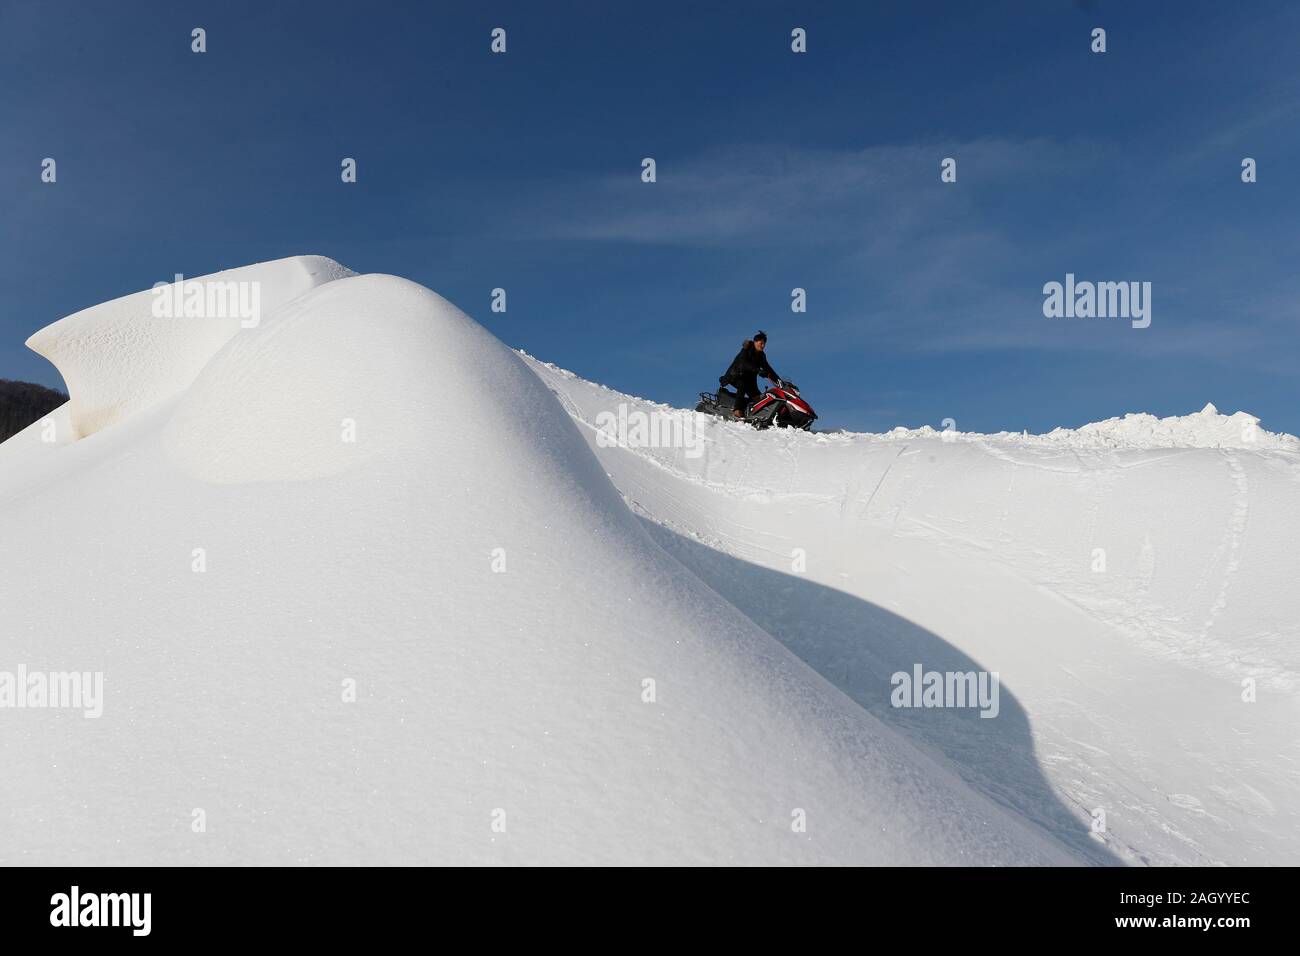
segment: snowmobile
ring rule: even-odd
[[[697,411],[736,421],[744,421],[762,430],[773,425],[810,430],[812,423],[817,417],[810,405],[800,397],[797,387],[789,381],[778,381],[767,388],[765,392],[746,409],[743,419],[735,418],[733,414],[739,395],[722,385],[716,393],[701,392]]]

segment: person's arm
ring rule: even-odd
[[[771,381],[777,382],[781,381],[780,377],[770,365],[765,354],[760,353],[763,373],[766,378]]]
[[[721,384],[733,384],[736,375],[742,364],[744,356],[742,351],[733,360],[719,380]]]

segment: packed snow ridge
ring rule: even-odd
[[[906,440],[940,437],[953,441],[998,442],[1007,444],[1088,448],[1230,448],[1300,452],[1300,438],[1284,433],[1274,433],[1261,428],[1257,417],[1243,411],[1222,415],[1212,403],[1207,403],[1200,411],[1192,414],[1161,418],[1145,413],[1134,413],[1085,425],[1077,429],[1059,428],[1042,435],[1006,431],[989,434],[961,432],[955,429],[937,430],[930,426],[909,429],[901,426],[883,434],[854,433],[843,430],[822,433],[818,441],[841,439]],[[575,374],[557,365],[539,360],[521,351],[527,361],[559,380],[578,379]],[[677,414],[683,410],[623,394],[619,400],[633,400],[640,409]],[[620,394],[603,386],[593,386],[615,395]]]
[[[100,716],[31,699],[0,708],[8,812],[0,826],[0,863],[519,863],[1030,864],[1295,862],[1297,846],[1297,600],[1293,592],[1300,451],[1246,416],[1133,417],[1039,437],[952,435],[921,429],[880,435],[761,433],[728,421],[695,421],[703,450],[601,441],[601,416],[618,408],[692,416],[615,392],[514,352],[437,294],[399,277],[355,274],[326,258],[295,257],[190,281],[258,284],[261,319],[157,316],[153,289],[82,311],[34,335],[30,343],[64,373],[71,401],[0,447],[0,567],[10,595],[0,608],[0,705],[8,672],[74,672],[103,676]],[[934,708],[918,686],[929,674],[970,675],[981,699]],[[918,685],[900,697],[900,674]]]
[[[1250,450],[1271,450],[1300,451],[1300,439],[1285,433],[1273,433],[1260,428],[1259,418],[1242,411],[1229,415],[1222,415],[1211,402],[1198,413],[1161,418],[1145,413],[1135,413],[1085,425],[1077,429],[1057,428],[1043,435],[1003,432],[987,435],[951,431],[949,437],[961,440],[999,441],[1004,443],[1081,448],[1230,448]],[[926,426],[920,429],[897,428],[888,433],[891,437],[907,439],[943,433]]]

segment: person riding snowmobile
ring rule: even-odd
[[[721,386],[733,386],[739,391],[732,417],[743,418],[749,403],[762,395],[757,382],[758,375],[762,374],[767,380],[778,383],[782,380],[771,367],[765,354],[767,334],[760,329],[752,338],[745,340],[739,353],[719,381]]]

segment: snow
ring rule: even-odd
[[[41,421],[0,447],[0,572],[8,587],[0,612],[0,670],[102,672],[103,716],[56,708],[0,709],[0,764],[6,768],[0,863],[87,864],[376,863],[877,863],[1044,864],[1100,859],[968,784],[951,760],[861,707],[663,548],[624,502],[560,403],[521,358],[445,300],[410,281],[322,264],[313,283],[298,268],[254,267],[278,308],[224,338],[178,318],[185,331],[159,329],[152,314],[119,303],[77,314],[76,336],[35,336],[77,372],[71,403],[51,417],[58,440],[44,441]],[[150,355],[151,383],[127,388],[140,348]]]
[[[1040,436],[899,430],[883,435],[763,432],[626,396],[511,350],[445,299],[403,278],[355,274],[328,259],[303,257],[217,274],[259,281],[264,313],[256,324],[153,316],[148,292],[82,311],[31,338],[68,378],[71,402],[0,446],[0,580],[0,704],[5,671],[103,673],[102,717],[72,709],[0,707],[0,863],[221,865],[238,863],[1293,864],[1300,848],[1296,559],[1300,449],[1247,415],[1132,416]],[[892,676],[917,669],[1000,677],[998,710],[892,706]],[[620,408],[687,422],[695,446],[601,442],[597,422]]]
[[[238,332],[245,321],[255,321],[231,310],[202,314],[155,315],[161,297],[151,288],[73,314],[31,336],[26,344],[53,363],[62,374],[71,395],[70,421],[75,436],[85,436],[174,397],[185,389],[210,358]],[[299,256],[184,280],[185,288],[194,283],[204,290],[223,291],[228,283],[242,288],[250,300],[255,292],[260,309],[271,310],[316,286],[348,273],[337,263],[319,256]],[[173,280],[161,291],[171,293],[179,284]]]
[[[898,427],[885,434],[896,441],[942,436],[951,441],[974,441],[1024,447],[1053,447],[1075,449],[1134,448],[1222,448],[1300,452],[1300,439],[1285,433],[1273,433],[1261,428],[1259,419],[1245,412],[1221,415],[1212,403],[1208,403],[1199,413],[1161,418],[1145,413],[1130,413],[1122,417],[1087,424],[1077,429],[1059,428],[1042,435],[1008,432],[990,434],[966,433],[953,429],[942,431],[929,426],[913,429]]]
[[[697,424],[702,456],[680,448],[606,446],[597,440],[597,416],[615,408],[691,416],[610,390],[528,357],[577,422],[611,478],[660,544],[863,707],[920,745],[946,755],[971,787],[1020,813],[1071,846],[1100,845],[1114,862],[1138,864],[1292,864],[1300,851],[1300,751],[1294,731],[1300,720],[1300,599],[1297,595],[1300,455],[1295,437],[1265,432],[1245,413],[1224,417],[1213,408],[1163,421],[1144,414],[1039,436],[944,433],[927,428],[872,434],[765,432],[709,418]],[[968,712],[890,707],[890,675],[920,664],[941,670],[968,670],[974,663],[1001,674],[1004,706],[998,720],[971,720]],[[796,548],[804,554],[805,571],[793,570]]]

